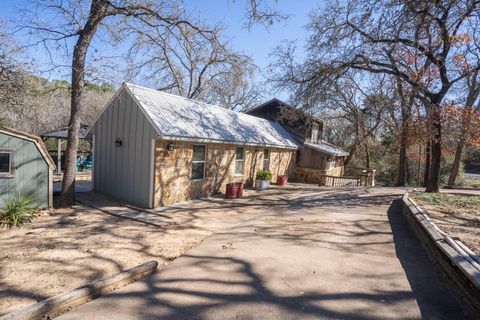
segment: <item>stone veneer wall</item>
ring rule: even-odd
[[[270,170],[273,175],[272,181],[276,181],[278,175],[285,175],[293,176],[296,152],[295,150],[265,148],[245,147],[245,160],[244,175],[239,176],[234,174],[235,162],[235,152],[237,145],[217,144],[206,144],[206,153],[205,176],[203,180],[191,181],[191,165],[193,150],[193,146],[202,143],[176,142],[173,152],[166,149],[169,141],[157,140],[155,147],[155,201],[154,206],[168,205],[187,200],[204,197],[220,192],[225,192],[226,184],[233,182],[244,182],[248,186],[252,185],[257,171],[263,169],[263,149],[270,149]]]

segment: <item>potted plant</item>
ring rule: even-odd
[[[257,172],[255,184],[255,188],[258,190],[265,190],[269,188],[270,184],[270,180],[272,179],[272,175],[270,171],[268,169],[264,169]]]

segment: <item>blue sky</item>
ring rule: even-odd
[[[305,38],[305,32],[304,27],[308,22],[308,14],[312,9],[317,8],[321,1],[317,0],[278,0],[278,9],[284,14],[290,15],[288,20],[279,22],[268,28],[268,31],[263,25],[256,25],[250,31],[244,28],[245,0],[185,0],[185,4],[189,12],[196,12],[214,21],[222,23],[226,28],[226,33],[231,39],[231,44],[237,49],[253,57],[257,65],[264,68],[268,63],[268,57],[271,50],[283,40],[294,40],[303,41]]]
[[[308,22],[308,15],[311,10],[321,5],[322,0],[278,0],[277,7],[283,14],[289,15],[288,20],[279,22],[268,28],[268,29],[261,25],[254,26],[251,30],[247,30],[244,26],[245,22],[245,12],[246,0],[184,0],[184,4],[188,13],[193,15],[197,15],[212,23],[221,23],[226,28],[225,34],[233,48],[251,56],[256,64],[264,71],[269,62],[269,55],[274,47],[281,43],[284,40],[297,40],[300,44],[305,40],[306,34],[304,27]],[[2,9],[0,12],[0,17],[8,19],[15,15],[15,6],[20,3],[25,2],[16,0],[1,0]],[[35,48],[31,53],[41,60],[45,53]],[[57,78],[61,76],[55,75],[48,76],[51,78]],[[270,0],[272,4],[276,4],[274,0]],[[262,80],[261,74],[258,80]]]

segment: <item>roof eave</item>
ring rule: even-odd
[[[195,137],[175,136],[171,135],[164,135],[159,137],[159,139],[164,140],[178,141],[193,142],[199,143],[222,144],[226,144],[237,145],[257,147],[264,147],[277,148],[295,150],[299,149],[299,146],[287,145],[280,145],[264,143],[264,144],[260,143],[256,143],[239,141],[228,140],[214,139],[201,138]]]
[[[340,151],[341,152],[334,152],[322,149],[316,147],[315,144],[307,143],[305,143],[304,146],[321,152],[331,156],[344,157],[349,155],[349,152],[345,150],[344,152]],[[330,144],[328,145],[335,146],[331,144]]]
[[[43,157],[48,166],[52,171],[56,170],[56,166],[47,149],[40,137],[23,132],[13,129],[4,127],[0,127],[0,132],[12,136],[16,137],[20,139],[26,140],[34,143],[40,153]]]

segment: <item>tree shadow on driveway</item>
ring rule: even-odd
[[[107,319],[113,316],[118,319],[357,319],[466,319],[462,310],[445,285],[410,228],[401,210],[401,202],[389,196],[370,195],[372,199],[365,201],[359,194],[340,196],[341,204],[340,213],[331,209],[339,206],[338,197],[332,196],[317,198],[301,194],[292,201],[282,200],[277,197],[264,200],[263,205],[275,206],[274,212],[245,221],[239,226],[216,234],[157,274],[91,303],[71,314],[65,314],[61,319],[79,319],[95,313],[95,319]],[[326,211],[311,212],[320,206],[328,207]],[[231,247],[222,250],[222,244],[233,242]]]

